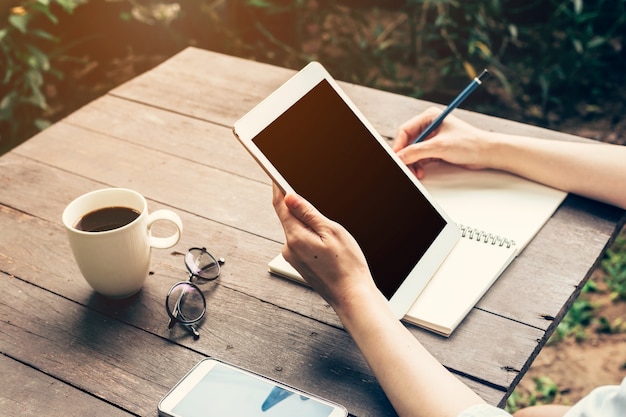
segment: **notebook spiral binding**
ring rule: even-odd
[[[512,240],[477,229],[460,224],[458,224],[462,237],[490,244],[508,248],[515,245],[515,242]]]

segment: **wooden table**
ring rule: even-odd
[[[344,404],[356,416],[380,416],[396,414],[349,336],[345,333],[331,308],[312,289],[268,275],[267,264],[280,250],[285,237],[271,206],[271,182],[231,134],[230,125],[294,73],[290,70],[210,52],[189,48],[152,70],[109,92],[0,158],[0,276],[3,294],[0,300],[0,415],[156,415],[157,402],[194,364],[209,354]],[[623,211],[571,195],[526,250],[519,256],[449,339],[411,327],[411,331],[455,374],[490,403],[502,405],[573,300],[623,221]],[[91,190],[110,186],[133,188],[148,197],[150,210],[167,207],[181,214],[185,227],[182,240],[171,250],[153,250],[152,272],[141,292],[128,300],[114,302],[95,294],[83,279],[73,259],[61,221],[62,209],[75,197]],[[164,298],[171,285],[187,278],[181,254],[190,246],[206,246],[213,254],[227,258],[221,278],[207,291],[208,313],[196,342],[180,325],[168,332]],[[382,134],[392,138],[398,125],[431,104],[426,102],[345,83],[343,87]],[[464,119],[489,128],[556,139],[576,139],[572,136],[459,110]]]

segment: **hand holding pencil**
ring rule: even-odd
[[[483,141],[485,132],[449,114],[457,107],[481,84],[488,74],[486,69],[477,77],[443,110],[433,107],[414,117],[400,126],[392,148],[418,178],[423,178],[423,164],[434,159],[441,159],[451,163],[474,169],[484,168],[487,164],[481,160],[480,145]]]
[[[415,139],[413,143],[419,143],[425,139],[442,123],[444,119],[466,99],[477,87],[481,85],[483,80],[489,75],[488,71],[484,69],[481,74],[473,79],[472,81],[446,108],[419,136]]]
[[[494,163],[489,159],[494,156],[490,149],[492,142],[492,135],[488,132],[471,125],[453,115],[449,115],[427,140],[419,143],[413,143],[415,137],[443,112],[440,108],[432,107],[401,125],[393,145],[393,149],[400,158],[419,179],[423,178],[423,166],[433,160],[441,160],[470,169],[480,169],[488,167]]]

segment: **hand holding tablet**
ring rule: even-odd
[[[377,287],[389,301],[390,306],[398,318],[402,318],[459,238],[459,232],[456,226],[438,206],[419,182],[410,172],[341,89],[337,83],[319,63],[313,62],[299,72],[237,122],[232,129],[235,135],[279,187],[288,192],[296,192],[313,204],[321,213],[345,227],[354,237],[362,249]]]

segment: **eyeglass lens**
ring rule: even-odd
[[[171,329],[176,322],[181,323],[189,329],[197,340],[200,335],[194,324],[200,321],[204,316],[206,312],[206,300],[201,290],[196,284],[201,284],[208,281],[215,280],[220,274],[220,265],[225,263],[223,258],[216,259],[204,248],[190,248],[185,256],[185,264],[190,274],[188,281],[182,281],[174,285],[170,290],[166,298],[166,307],[170,320],[168,327]]]
[[[185,257],[185,265],[193,278],[197,278],[208,281],[216,279],[220,274],[220,265],[224,263],[223,257],[218,260],[203,248],[190,248]]]
[[[185,282],[180,282],[173,286],[167,296],[166,305],[168,311],[168,315],[173,319],[183,324],[192,324],[201,320],[205,313],[206,309],[206,300],[199,288],[191,283]]]

